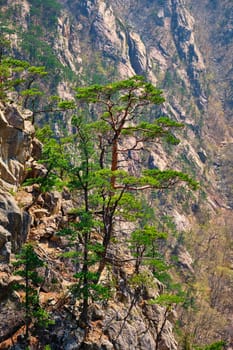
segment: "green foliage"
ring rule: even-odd
[[[158,118],[152,123],[150,123],[145,121],[141,122],[136,126],[129,126],[125,128],[124,127],[123,134],[126,135],[134,135],[135,132],[141,136],[144,140],[144,141],[148,141],[163,137],[166,141],[168,143],[175,145],[179,144],[179,140],[172,134],[171,133],[169,129],[172,128],[179,128],[183,127],[183,124],[173,121],[166,117],[160,117],[162,118]]]
[[[101,103],[101,101],[107,101],[108,99],[115,100],[114,107],[114,112],[121,112],[127,105],[130,99],[134,104],[140,101],[144,105],[149,103],[160,104],[164,102],[164,98],[162,96],[162,91],[157,89],[151,84],[145,81],[144,77],[139,76],[135,76],[127,80],[119,81],[104,86],[96,84],[89,87],[77,89],[77,98],[82,101],[90,103]]]
[[[142,288],[155,287],[156,285],[156,284],[154,280],[152,275],[151,275],[147,272],[144,271],[133,275],[129,280],[129,283],[131,287],[135,289],[139,288],[144,289]]]
[[[32,101],[36,101],[34,100],[43,94],[42,93],[39,88],[34,84],[47,74],[44,67],[31,66],[28,62],[10,57],[4,56],[6,46],[8,45],[8,41],[3,37],[0,42],[0,101],[5,102],[8,100],[9,92],[14,91],[21,95],[24,99],[22,103],[24,107],[32,106]]]
[[[58,103],[58,107],[62,110],[70,109],[74,109],[76,108],[75,101],[62,101]]]
[[[24,82],[23,78],[22,78],[20,73],[24,72],[28,67],[29,65],[27,62],[13,59],[8,57],[4,58],[2,56],[2,58],[0,62],[0,100],[3,102],[7,100],[8,94],[11,91],[15,90],[16,87]]]
[[[225,342],[223,341],[219,341],[217,342],[216,342],[212,344],[202,347],[195,347],[196,350],[220,350],[224,349],[225,345]]]
[[[39,92],[39,89],[34,87],[34,88],[23,90],[21,93],[22,96],[29,96],[27,97],[31,96],[29,97],[41,96],[43,94],[40,90]]]
[[[44,128],[38,129],[36,134],[39,140],[44,143],[43,151],[42,152],[42,156],[39,162],[40,163],[46,166],[46,172],[44,176],[35,178],[29,178],[24,182],[24,186],[26,186],[37,183],[40,187],[40,191],[44,193],[52,190],[53,188],[62,189],[66,183],[65,178],[66,172],[70,166],[69,159],[66,158],[66,155],[64,150],[67,146],[68,138],[58,140],[54,137],[53,132],[47,124]]]
[[[42,128],[38,128],[36,131],[36,136],[40,142],[41,141],[44,145],[45,144],[49,141],[50,138],[54,137],[54,133],[49,125],[46,125]]]
[[[22,47],[23,51],[25,51],[29,57],[30,62],[37,62],[41,65],[45,65],[47,70],[53,71],[62,67],[62,66],[59,60],[58,60],[51,47],[48,43],[41,38],[41,33],[38,35],[36,32],[35,28],[33,28],[32,32],[28,32],[22,33]]]
[[[25,57],[34,65],[46,66],[46,68],[50,73],[45,84],[40,84],[39,91],[43,85],[43,91],[48,93],[48,90],[56,91],[57,84],[62,80],[77,82],[77,76],[69,66],[63,66],[57,56],[57,54],[54,50],[54,40],[58,26],[58,17],[63,6],[59,1],[53,0],[46,1],[38,0],[31,0],[29,3],[29,13],[24,14],[26,15],[25,22],[27,23],[26,30],[18,20],[23,14],[21,3],[15,4],[15,2],[9,3],[7,5],[0,13],[0,33],[9,39],[5,42],[11,42],[13,35],[19,39],[17,45],[17,53],[18,57]],[[4,54],[13,52],[9,44],[6,50],[4,48]],[[12,23],[14,23],[14,28],[12,31]],[[0,44],[0,57],[1,55],[1,42]],[[32,108],[31,104],[27,107]]]
[[[109,299],[111,295],[110,291],[109,286],[105,286],[102,284],[97,284],[96,282],[98,279],[98,274],[89,271],[86,275],[82,272],[75,274],[74,276],[78,281],[78,283],[74,283],[71,287],[70,289],[72,293],[76,298],[81,299],[86,299],[86,298],[96,301],[104,300],[108,300]],[[88,281],[87,285],[83,283],[86,278]]]
[[[40,259],[36,253],[33,245],[27,242],[22,248],[20,253],[16,256],[16,260],[13,264],[15,268],[15,275],[21,276],[23,279],[23,283],[18,283],[14,285],[14,289],[19,290],[23,290],[25,294],[25,299],[23,304],[25,311],[26,337],[27,339],[29,335],[29,326],[32,318],[36,327],[47,327],[51,322],[49,316],[45,310],[41,308],[39,300],[39,296],[37,292],[38,285],[42,284],[43,278],[39,274],[37,270],[44,266],[44,262]]]
[[[41,267],[44,265],[43,261],[41,260],[35,252],[34,248],[32,244],[25,244],[22,248],[20,254],[16,255],[16,260],[13,265],[17,268],[21,267],[19,270],[18,268],[15,274],[16,274],[22,277],[30,279],[32,284],[35,285],[41,282],[41,279],[36,271],[36,268]]]
[[[6,39],[2,32],[1,31],[0,29],[1,38],[0,36],[0,62],[4,56],[7,52],[7,51],[10,46],[10,41]]]
[[[50,345],[47,344],[44,349],[45,350],[51,350],[51,349]]]
[[[45,144],[43,149],[42,158],[40,161],[41,163],[43,162],[46,166],[48,170],[52,170],[53,169],[54,171],[62,169],[66,169],[68,167],[68,163],[65,157],[64,158],[63,147],[63,143],[58,140],[52,138],[48,140],[47,140],[46,144]]]
[[[158,188],[169,188],[181,182],[187,183],[190,187],[191,189],[196,190],[198,187],[198,182],[196,181],[187,174],[177,171],[173,170],[169,170],[161,171],[157,169],[151,169],[149,170],[145,170],[144,173],[145,175],[150,177],[157,181],[158,183]]]
[[[33,313],[34,322],[34,326],[37,332],[38,331],[40,327],[40,329],[48,328],[49,326],[54,324],[55,323],[50,317],[46,310],[41,307],[38,307]]]
[[[180,296],[178,295],[168,294],[162,294],[160,295],[152,301],[149,302],[152,304],[157,304],[170,308],[173,306],[179,304],[177,303],[181,303],[185,300]]]
[[[166,233],[157,231],[157,228],[147,225],[140,229],[138,229],[132,232],[131,236],[129,248],[130,248],[134,257],[136,258],[135,263],[135,269],[138,274],[139,268],[142,263],[146,264],[152,267],[153,265],[153,271],[158,270],[160,271],[165,269],[165,265],[163,261],[159,259],[158,248],[158,241],[167,237]]]
[[[85,210],[78,209],[77,211],[73,211],[79,220],[71,226],[61,231],[61,234],[70,239],[71,245],[69,246],[77,248],[75,249],[61,255],[64,257],[73,259],[80,264],[80,270],[73,275],[79,281],[71,287],[72,293],[79,299],[83,298],[89,300],[89,298],[95,300],[108,299],[110,295],[109,288],[106,286],[98,284],[99,277],[97,272],[90,271],[90,268],[99,262],[102,253],[104,248],[101,244],[97,242],[91,243],[90,231],[96,226],[97,221],[93,219],[91,213]]]
[[[55,25],[56,25],[58,16],[60,11],[62,7],[60,3],[58,1],[54,0],[45,0],[47,1],[41,0],[29,0],[30,5],[31,3],[30,14],[33,20],[39,17],[42,23],[45,27],[50,29],[54,29]]]

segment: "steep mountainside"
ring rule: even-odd
[[[232,254],[231,250],[233,215],[232,185],[233,115],[233,7],[232,0],[30,0],[0,0],[0,32],[10,40],[9,54],[20,59],[26,59],[32,64],[45,66],[49,73],[41,86],[45,94],[27,108],[38,110],[47,103],[47,97],[56,94],[65,99],[71,99],[74,95],[74,87],[92,84],[101,84],[141,74],[163,91],[167,101],[158,108],[152,109],[145,118],[150,121],[159,115],[168,115],[177,121],[184,123],[185,127],[179,134],[181,142],[176,148],[164,148],[162,144],[153,144],[142,161],[144,166],[151,169],[158,168],[162,170],[169,167],[184,171],[193,176],[201,183],[197,193],[186,195],[179,189],[172,195],[160,193],[152,197],[156,214],[171,217],[175,227],[171,232],[165,252],[179,268],[173,273],[177,282],[184,283],[185,287],[197,300],[193,311],[177,310],[179,325],[183,333],[176,332],[177,344],[171,324],[176,324],[172,314],[162,335],[159,349],[190,349],[188,343],[202,345],[222,339],[227,340],[230,350],[232,345]],[[39,165],[35,165],[33,158],[37,160],[41,153],[40,144],[34,138],[34,128],[30,121],[30,111],[22,109],[22,97],[17,97],[13,104],[0,105],[0,241],[1,261],[9,262],[10,254],[17,250],[27,236],[40,242],[41,256],[48,260],[51,274],[63,287],[70,283],[65,276],[60,280],[58,271],[62,272],[63,262],[58,259],[59,249],[64,249],[66,243],[57,238],[56,232],[65,221],[72,206],[70,197],[66,192],[51,194],[42,198],[31,209],[30,204],[35,196],[36,188],[28,188],[15,194],[27,175],[27,168],[42,171]],[[115,318],[123,319],[129,305],[130,292],[121,286],[129,272],[127,268],[114,272],[119,284],[119,292],[114,303],[100,309],[96,304],[90,312],[97,329],[93,331],[82,349],[153,349],[157,346],[154,335],[163,321],[164,309],[156,305],[147,309],[141,305],[136,308],[131,321],[126,322],[123,335],[115,336],[121,331]],[[51,295],[51,300],[44,298],[54,313],[58,327],[52,330],[54,348],[75,349],[75,344],[83,336],[82,331],[75,328],[72,300],[66,294],[62,301],[65,306],[60,313],[56,305],[63,297]],[[49,123],[58,134],[63,133],[58,129],[70,126],[71,113],[35,114],[37,126]],[[10,270],[4,263],[0,272],[0,290],[11,284]],[[0,328],[0,342],[4,341],[22,325],[20,313],[11,333]],[[103,335],[100,330],[109,323],[111,327]],[[148,318],[157,315],[152,326]],[[138,163],[129,157],[129,161],[136,167]],[[64,333],[63,329],[69,329],[71,337]],[[14,138],[14,150],[9,146]],[[5,305],[5,294],[0,302]],[[50,264],[57,257],[55,265]],[[22,210],[29,206],[31,210]]]
[[[111,81],[120,75],[122,77],[131,76],[136,73],[146,75],[155,85],[164,89],[167,100],[162,112],[173,116],[177,119],[185,122],[186,126],[183,142],[176,157],[185,159],[184,167],[192,169],[200,178],[204,174],[211,186],[218,175],[213,171],[215,159],[218,155],[220,142],[231,143],[232,131],[231,100],[232,102],[231,23],[231,2],[217,3],[214,8],[213,2],[196,2],[186,1],[146,2],[116,1],[112,3],[103,1],[61,1],[60,8],[55,0],[40,6],[31,1],[31,11],[28,1],[18,4],[9,2],[9,8],[3,8],[14,23],[14,30],[17,34],[12,34],[12,43],[20,56],[27,57],[31,63],[44,64],[51,74],[53,83],[50,83],[50,91],[55,89],[66,98],[71,96],[71,86],[73,85]],[[217,198],[212,195],[209,201],[225,201],[219,192]],[[152,150],[152,156],[159,165],[161,161]],[[225,36],[220,29],[222,25],[227,34]],[[213,25],[217,15],[219,25]],[[163,159],[164,167],[167,160]],[[14,16],[19,19],[14,22]]]

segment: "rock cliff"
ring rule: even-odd
[[[8,260],[12,248],[14,252],[21,247],[22,243],[26,240],[30,225],[30,218],[28,214],[19,208],[13,194],[17,192],[25,177],[26,169],[30,164],[31,155],[33,150],[32,141],[34,133],[34,128],[28,118],[31,116],[30,111],[23,113],[18,110],[17,106],[0,104],[0,199],[1,204],[0,211],[1,222],[0,231],[0,248],[1,260]]]

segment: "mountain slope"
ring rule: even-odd
[[[218,269],[214,269],[213,254],[219,243],[232,240],[229,230],[232,224],[232,143],[233,69],[232,65],[233,37],[232,30],[233,10],[232,1],[209,0],[199,1],[189,0],[143,1],[101,0],[19,1],[5,0],[1,2],[1,31],[9,36],[14,56],[28,60],[33,64],[45,65],[50,74],[43,87],[46,96],[57,93],[64,98],[72,98],[74,86],[95,83],[103,83],[137,74],[144,75],[158,87],[163,89],[166,97],[166,102],[161,109],[151,111],[149,116],[151,120],[159,114],[169,115],[185,124],[185,129],[180,135],[181,143],[175,150],[167,149],[165,153],[161,145],[152,148],[144,161],[145,166],[163,169],[169,166],[182,170],[196,177],[201,184],[200,190],[188,199],[180,192],[175,193],[175,198],[160,194],[155,200],[156,212],[172,216],[178,231],[188,230],[192,232],[191,238],[181,232],[176,238],[172,237],[168,249],[172,252],[179,248],[181,257],[184,243],[191,256],[191,265],[197,275],[196,280],[206,284],[205,292],[213,296],[216,278],[220,274],[226,302],[221,303],[221,293],[216,297],[217,303],[211,309],[214,318],[218,321],[211,329],[208,341],[213,341],[223,337],[231,342],[231,333],[226,323],[219,318],[221,313],[225,315],[228,321],[232,323],[229,296],[231,292],[229,272],[223,274],[223,267],[229,268],[232,262],[226,244],[221,247],[227,252],[225,258],[221,256],[215,258]],[[52,117],[48,114],[39,116],[39,125],[49,121],[55,129],[59,129],[62,118],[64,124],[71,122],[59,113]],[[201,260],[208,271],[207,275],[197,261],[206,249],[208,258]],[[214,227],[222,233],[217,237],[208,227],[202,232],[199,224]],[[200,344],[204,343],[204,336],[201,329],[196,338]],[[192,279],[192,273],[186,271],[185,276],[176,278],[181,280]],[[188,333],[192,315],[189,320],[183,320]],[[200,243],[198,232],[205,237]],[[208,314],[210,306],[207,302],[205,306]],[[15,182],[21,182],[21,174]],[[3,163],[7,162],[2,156]],[[222,227],[226,229],[224,234]],[[175,342],[171,346],[176,347]]]

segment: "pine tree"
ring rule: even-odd
[[[179,171],[171,170],[145,169],[141,166],[137,174],[133,174],[120,164],[128,160],[128,155],[132,152],[143,153],[150,143],[160,139],[175,145],[179,143],[173,131],[182,127],[183,125],[166,117],[155,118],[153,122],[143,121],[143,114],[148,107],[161,104],[164,100],[162,92],[149,83],[142,77],[137,76],[130,79],[102,86],[98,85],[77,89],[77,96],[78,114],[72,118],[73,134],[60,140],[59,152],[56,151],[58,146],[50,147],[56,144],[55,138],[45,138],[45,143],[42,162],[47,166],[49,174],[55,179],[62,178],[64,184],[69,187],[74,198],[79,199],[79,205],[71,212],[75,218],[74,223],[63,231],[69,234],[72,238],[76,248],[67,255],[79,261],[79,269],[75,275],[78,281],[73,288],[73,292],[82,299],[82,307],[80,315],[83,325],[88,324],[88,304],[97,295],[100,299],[102,294],[108,294],[100,281],[101,274],[108,263],[115,264],[110,257],[109,250],[117,230],[118,222],[122,221],[132,221],[138,224],[142,207],[142,199],[144,191],[153,190],[169,189],[183,181],[194,190],[198,184],[187,175]],[[146,240],[150,235],[159,237],[159,233],[152,226],[148,225],[141,228]],[[86,113],[92,109],[92,118],[88,117]],[[66,106],[73,108],[73,101]],[[141,258],[138,254],[138,265]],[[139,270],[139,265],[134,268]],[[97,234],[98,240],[94,239]]]
[[[35,325],[38,327],[46,327],[50,322],[49,317],[47,313],[40,305],[38,290],[40,285],[43,281],[43,278],[39,274],[37,270],[44,266],[44,262],[40,259],[36,253],[33,245],[27,242],[22,248],[20,253],[16,256],[16,260],[14,263],[15,270],[15,274],[22,277],[23,281],[20,283],[15,284],[14,288],[18,290],[24,291],[24,299],[22,303],[25,311],[25,328],[26,326],[25,335],[26,341],[29,342],[29,335],[30,325],[33,319]]]

